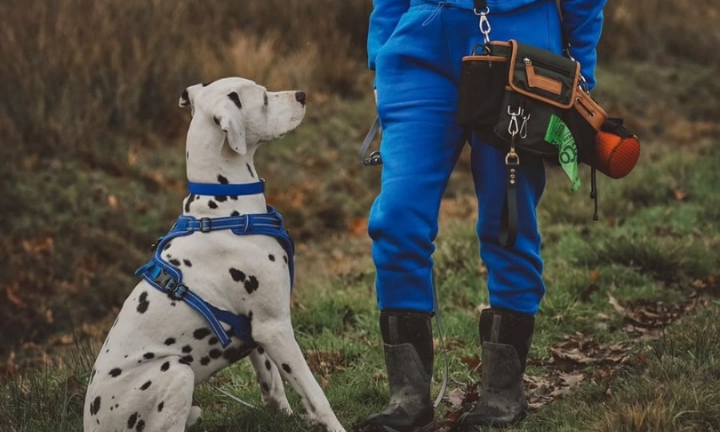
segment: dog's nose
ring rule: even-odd
[[[304,106],[306,102],[306,96],[305,92],[299,91],[295,93],[295,97],[298,102],[299,102]]]

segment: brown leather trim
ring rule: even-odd
[[[554,80],[550,78],[535,74],[534,66],[531,64],[527,64],[526,69],[528,80],[528,85],[531,87],[535,87],[549,92],[555,94],[560,95],[562,92],[562,83],[558,81]]]
[[[480,56],[473,55],[469,56],[464,56],[462,59],[463,63],[465,61],[479,61],[500,62],[507,62],[507,58],[506,57],[498,56],[490,56],[484,55]]]
[[[579,90],[575,99],[575,103],[574,105],[577,110],[585,119],[590,124],[591,124],[596,131],[600,130],[602,125],[607,119],[607,114],[604,109],[591,98],[585,91]]]
[[[502,46],[506,47],[510,47],[512,44],[509,42],[496,41],[492,41],[491,40],[490,45]]]
[[[511,44],[512,48],[510,63],[508,70],[508,82],[511,89],[516,92],[532,98],[563,109],[568,109],[572,107],[575,102],[580,72],[580,64],[576,62],[576,71],[572,88],[572,93],[568,103],[564,104],[558,102],[551,99],[545,98],[536,94],[519,88],[513,84],[513,78],[517,56],[517,42],[511,39],[509,42]]]

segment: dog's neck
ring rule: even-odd
[[[255,169],[253,161],[255,146],[250,147],[245,155],[240,155],[224,144],[225,134],[215,127],[207,127],[202,134],[189,134],[186,147],[187,177],[190,182],[210,184],[246,184],[259,182],[260,179]],[[234,215],[266,212],[266,204],[264,193],[249,195],[242,195],[216,196],[191,194],[183,201],[183,214],[198,217],[224,217]]]

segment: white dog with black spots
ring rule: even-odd
[[[200,418],[201,409],[192,405],[194,387],[215,373],[245,356],[249,357],[261,388],[263,402],[276,405],[285,412],[291,412],[282,384],[283,378],[299,393],[310,420],[323,425],[330,431],[344,431],[322,390],[313,376],[294,337],[290,314],[291,281],[286,251],[274,237],[259,235],[235,235],[228,229],[173,238],[163,247],[162,258],[182,271],[185,284],[202,299],[220,309],[251,318],[252,341],[248,343],[236,338],[224,350],[205,318],[182,301],[175,300],[143,280],[133,290],[125,302],[101,349],[91,374],[84,407],[84,432],[144,431],[161,432],[182,432]],[[180,106],[190,106],[193,114],[187,137],[187,176],[190,182],[218,184],[245,184],[259,181],[252,158],[261,143],[279,138],[299,125],[305,114],[305,93],[293,91],[270,92],[252,81],[240,78],[225,78],[209,84],[199,84],[187,88],[180,99]],[[190,194],[183,202],[183,213],[197,218],[266,213],[266,198],[260,193],[246,196],[207,196]]]

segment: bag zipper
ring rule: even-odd
[[[537,65],[543,68],[548,69],[568,77],[574,76],[574,71],[571,75],[567,75],[569,71],[560,69],[556,66],[547,64],[547,63],[535,61],[535,62],[531,61],[528,57],[523,57],[523,63],[525,64],[526,70],[530,66]]]

